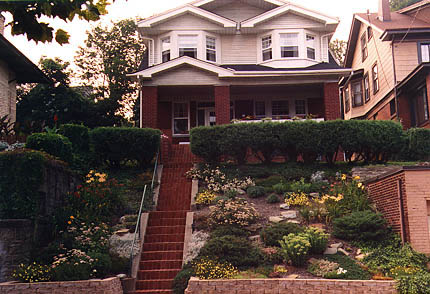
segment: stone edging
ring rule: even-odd
[[[184,243],[182,263],[184,266],[185,262],[185,259],[187,255],[190,241],[191,241],[192,235],[192,229],[194,214],[194,212],[187,212],[186,219],[185,232],[184,239]]]

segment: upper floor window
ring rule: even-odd
[[[162,46],[162,62],[166,62],[170,60],[171,58],[171,44],[170,37],[168,37],[161,40]]]
[[[421,62],[430,62],[430,43],[421,43],[420,46],[420,50]]]
[[[350,97],[349,88],[347,85],[346,88],[344,90],[344,95],[345,107],[345,111],[346,113],[349,112],[350,108]]]
[[[299,51],[298,34],[296,33],[289,33],[285,34],[280,34],[281,55],[282,58],[286,58],[297,57],[299,56]]]
[[[366,57],[367,59],[368,54],[367,41],[366,36],[366,32],[362,35],[361,40],[361,47],[362,57],[362,61],[365,61]]]
[[[375,63],[372,68],[372,72],[373,88],[373,93],[376,94],[379,90],[379,76],[378,67],[377,63]]]
[[[209,61],[216,62],[216,38],[212,37],[206,36],[206,59]]]
[[[193,58],[197,58],[197,54],[198,36],[196,35],[179,35],[178,38],[179,56],[188,56]]]
[[[373,35],[373,31],[372,27],[368,26],[370,27],[367,27],[367,33],[368,41],[370,41],[372,39]]]
[[[266,36],[262,38],[262,53],[263,61],[264,61],[272,59],[272,37],[270,36]]]
[[[272,101],[272,116],[288,116],[289,114],[289,101],[287,100],[278,100],[276,101]]]
[[[370,88],[369,75],[367,72],[364,76],[364,80],[363,78],[364,84],[364,90],[365,102],[367,103],[370,99]]]
[[[362,84],[362,80],[354,82],[351,84],[352,90],[352,102],[354,107],[360,106],[363,105],[363,97]]]
[[[315,36],[314,36],[307,34],[306,33],[306,38],[307,54],[307,58],[315,60],[316,59],[315,48]]]

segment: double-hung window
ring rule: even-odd
[[[262,38],[262,57],[263,61],[269,60],[272,59],[272,37],[270,36],[266,36]]]
[[[189,120],[188,103],[173,103],[173,134],[176,135],[187,135],[189,132]]]
[[[306,33],[306,38],[307,54],[307,58],[314,60],[316,59],[315,48],[315,36],[307,34]]]
[[[361,47],[362,57],[362,61],[364,62],[368,56],[367,40],[366,36],[366,32],[364,32],[361,38]]]
[[[413,118],[412,122],[413,126],[419,126],[423,124],[425,122],[429,120],[429,108],[427,96],[427,90],[426,86],[422,86],[424,87],[420,88],[415,96],[412,100]]]
[[[379,74],[378,67],[377,63],[375,63],[372,68],[372,72],[373,88],[373,93],[376,94],[379,90]]]
[[[299,37],[298,39],[299,34],[297,33],[288,33],[284,34],[280,34],[281,58],[288,58],[299,57],[299,47],[298,43]]]
[[[212,37],[206,36],[206,57],[207,61],[216,62],[216,38]]]
[[[421,62],[430,62],[430,43],[421,43],[420,46],[420,50]]]
[[[255,116],[258,118],[265,118],[266,116],[266,110],[265,101],[255,101]]]
[[[368,26],[370,27],[367,27],[367,33],[368,41],[370,41],[372,39],[373,35],[373,31],[372,27]]]
[[[347,85],[345,89],[344,88],[344,93],[345,109],[345,113],[349,112],[350,110],[350,97],[349,88]]]
[[[295,107],[296,115],[305,115],[306,113],[306,101],[304,100],[295,100]]]
[[[274,100],[276,101],[272,101],[272,116],[288,116],[289,114],[289,101],[287,100]]]
[[[162,49],[162,61],[163,63],[169,61],[171,58],[171,42],[170,37],[166,37],[168,38],[161,39]]]
[[[370,88],[369,75],[367,72],[364,76],[363,82],[364,84],[364,90],[365,102],[367,103],[370,99]]]
[[[198,36],[196,35],[179,35],[178,38],[179,56],[188,56],[193,58],[197,58],[197,54]]]
[[[355,82],[354,81],[351,85],[352,91],[352,103],[354,107],[360,106],[363,105],[363,98],[362,81],[360,80]]]

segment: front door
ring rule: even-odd
[[[198,108],[197,115],[198,113],[197,118],[198,122],[197,123],[198,126],[212,126],[216,125],[216,119],[215,108],[213,107],[206,107],[204,108]]]

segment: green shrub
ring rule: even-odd
[[[88,255],[92,257],[95,261],[92,267],[93,269],[94,276],[98,278],[103,278],[110,274],[112,269],[112,261],[110,255],[106,252],[89,252]]]
[[[69,124],[63,124],[59,129],[59,134],[63,135],[63,136],[68,138],[72,144],[73,150],[76,153],[87,153],[89,150],[89,128],[83,125]]]
[[[355,261],[349,257],[342,254],[337,254],[333,255],[328,255],[324,258],[330,262],[334,262],[340,265],[338,266],[342,268],[347,271],[342,276],[341,274],[340,278],[348,280],[367,280],[371,279],[371,274],[367,271],[365,270]],[[329,278],[338,278],[335,276],[329,276],[331,277],[326,277]]]
[[[253,205],[248,203],[246,200],[240,198],[236,199],[221,200],[217,201],[215,206],[210,207],[211,212],[209,213],[208,223],[213,226],[225,225],[229,225],[239,227],[245,227],[256,222],[258,214]]]
[[[271,194],[266,198],[266,202],[270,204],[280,203],[280,200],[277,194]]]
[[[190,264],[188,264],[184,266],[184,267],[175,277],[173,281],[172,289],[174,294],[184,294],[184,292],[188,285],[188,282],[193,275],[195,274],[194,270]]]
[[[288,184],[284,183],[278,183],[274,185],[273,184],[273,189],[275,193],[279,194],[283,194],[289,191],[290,190],[290,186]]]
[[[309,241],[305,236],[301,235],[289,234],[288,236],[284,236],[283,239],[279,242],[281,246],[281,251],[284,257],[285,261],[291,261],[292,265],[298,267],[303,266],[307,260],[311,245]]]
[[[237,194],[238,194],[237,191],[238,190],[233,189],[231,190],[229,190],[224,193],[224,196],[228,198],[228,199],[232,199],[236,198]]]
[[[430,130],[421,128],[412,128],[407,131],[408,145],[408,155],[413,159],[424,160],[428,160],[430,157]]]
[[[249,197],[252,198],[257,198],[261,197],[265,195],[265,191],[264,187],[258,186],[249,186],[246,191]]]
[[[266,246],[271,247],[280,247],[279,241],[283,240],[283,236],[287,236],[291,233],[296,234],[304,231],[299,225],[292,223],[279,223],[275,224],[265,227],[262,231],[261,229],[260,235],[261,239]]]
[[[366,211],[362,211],[354,212],[350,214],[334,220],[333,223],[333,235],[338,238],[346,240],[363,241],[381,240],[387,238],[390,234],[390,230],[388,229],[386,220],[381,215],[368,210]]]
[[[241,228],[239,228],[231,226],[220,226],[211,232],[211,238],[216,238],[225,236],[230,235],[230,236],[243,237],[245,238],[249,236],[249,232]]]
[[[122,163],[129,161],[137,161],[140,166],[148,165],[154,158],[160,145],[160,141],[161,131],[152,129],[128,128],[102,127],[91,130],[90,133],[90,139],[94,149],[94,153],[100,163],[105,163],[113,167],[118,167]]]
[[[400,277],[398,281],[397,288],[399,294],[430,294],[430,273],[423,271],[413,274],[415,275],[409,275]]]
[[[70,141],[65,137],[61,135],[49,133],[37,133],[30,135],[27,139],[26,144],[26,148],[32,149],[34,150],[43,151],[62,160],[66,162],[70,162],[73,158],[72,151],[72,145]]]
[[[310,193],[313,192],[312,189],[312,183],[306,183],[304,178],[301,178],[300,181],[296,181],[290,184],[290,191],[298,193],[302,192],[306,193]]]
[[[204,257],[217,258],[222,262],[226,262],[230,263],[234,266],[241,268],[246,268],[255,266],[259,265],[259,264],[262,259],[262,255],[261,251],[257,248],[253,247],[247,238],[238,237],[229,235],[226,236],[218,237],[210,239],[201,249],[199,255]]]
[[[268,177],[263,179],[258,179],[258,177],[255,181],[256,185],[266,187],[273,187],[273,186],[282,182],[286,180],[281,176],[279,175],[272,175]],[[258,167],[259,166],[254,166],[256,167],[251,168],[255,171]],[[273,173],[273,170],[270,171]],[[255,176],[254,177],[250,175],[250,176],[254,178]]]
[[[320,277],[325,277],[329,274],[336,271],[336,275],[339,267],[339,264],[334,262],[329,261],[325,259],[314,259],[309,261],[310,265],[308,267],[308,272],[309,272],[315,276]]]
[[[311,245],[310,252],[310,253],[315,254],[322,254],[325,250],[327,246],[328,242],[328,239],[329,235],[325,233],[324,232],[323,230],[313,227],[309,227],[305,229],[304,233],[302,233],[309,241]]]

